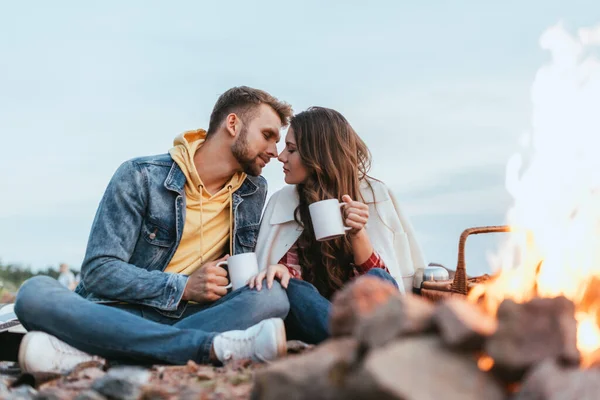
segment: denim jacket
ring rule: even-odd
[[[82,279],[75,292],[94,302],[125,302],[153,307],[165,315],[179,318],[185,309],[187,303],[181,300],[188,278],[184,275],[164,272],[175,252],[181,240],[186,213],[185,183],[186,179],[178,164],[174,162],[169,154],[133,159],[122,164],[111,179],[98,208],[91,230],[81,273]],[[264,205],[267,191],[267,184],[265,178],[248,176],[240,188],[233,193],[234,237],[234,254],[254,251],[259,227],[261,213]]]

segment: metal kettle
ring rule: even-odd
[[[429,265],[423,268],[419,268],[415,273],[413,280],[413,291],[418,292],[420,291],[422,283],[425,281],[440,281],[449,280],[449,273],[447,269],[442,266],[429,264]]]

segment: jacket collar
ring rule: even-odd
[[[235,192],[243,197],[248,196],[253,194],[258,190],[259,186],[256,182],[259,178],[260,177],[247,176],[240,188]]]
[[[294,212],[299,203],[299,200],[295,185],[287,185],[278,192],[274,209],[270,221],[269,221],[271,225],[275,225],[282,224],[287,222],[294,221]]]
[[[171,168],[164,183],[165,188],[176,192],[182,195],[184,194],[184,190],[186,178],[183,172],[177,163],[173,161]]]
[[[164,183],[165,188],[176,192],[183,195],[185,186],[186,178],[183,172],[177,163],[173,162],[170,170]],[[260,186],[254,181],[260,178],[248,176],[244,181],[240,187],[235,193],[243,197],[254,194]]]

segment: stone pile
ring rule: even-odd
[[[409,400],[434,399],[455,400],[482,399],[541,400],[600,399],[600,368],[580,368],[580,355],[576,345],[576,325],[573,303],[563,297],[549,299],[538,298],[523,304],[507,300],[502,303],[495,318],[459,296],[434,304],[416,295],[399,296],[388,283],[366,276],[356,280],[334,297],[330,325],[333,337],[309,352],[278,361],[256,373],[252,399],[261,400],[290,399],[395,399]]]

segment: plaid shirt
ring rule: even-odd
[[[302,279],[302,271],[299,262],[298,250],[297,249],[297,244],[294,244],[282,258],[278,263],[286,266],[292,277],[298,279]],[[354,275],[357,276],[363,275],[373,268],[380,268],[389,273],[389,271],[385,265],[385,263],[377,252],[373,251],[371,255],[364,263],[354,266]]]

